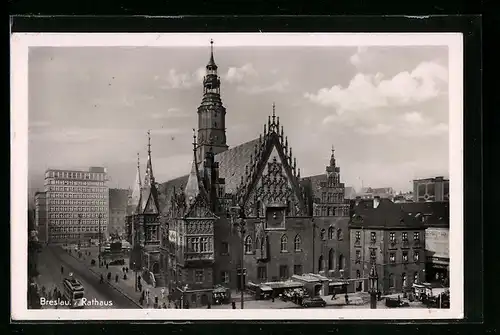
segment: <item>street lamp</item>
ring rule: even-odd
[[[378,275],[376,270],[376,266],[374,263],[369,273],[370,289],[370,308],[372,309],[376,309],[377,302],[378,284]]]
[[[98,259],[99,267],[101,267],[101,246],[102,242],[101,235],[101,225],[102,213],[99,213],[98,216]]]
[[[245,219],[245,215],[243,206],[239,206],[232,209],[237,209],[238,215],[238,220],[233,220],[233,224],[236,229],[240,234],[241,252],[241,256],[240,263],[241,261],[240,273],[240,277],[241,309],[245,308],[244,307],[244,288],[245,284],[244,275],[244,251],[245,246],[244,241],[245,231],[246,233],[245,224],[246,224]],[[234,219],[234,213],[233,216]]]

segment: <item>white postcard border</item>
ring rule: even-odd
[[[245,34],[231,33],[187,33],[179,34],[149,33],[91,34],[13,33],[11,37],[11,314],[12,320],[294,320],[360,320],[375,319],[390,320],[413,319],[460,319],[464,317],[463,282],[463,92],[463,36],[459,33],[351,33],[249,33]],[[449,122],[450,220],[449,243],[450,259],[450,309],[289,309],[281,310],[273,309],[245,310],[192,309],[188,310],[170,309],[131,309],[57,310],[27,310],[27,235],[28,145],[28,48],[38,46],[68,47],[103,46],[107,47],[173,47],[206,46],[210,38],[216,39],[218,47],[237,46],[355,46],[449,46]]]

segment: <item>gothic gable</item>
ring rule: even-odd
[[[268,206],[280,206],[287,207],[287,212],[289,216],[301,216],[307,213],[303,197],[295,171],[295,167],[292,166],[291,158],[285,154],[286,150],[281,144],[277,134],[270,134],[267,142],[261,154],[253,164],[253,173],[247,173],[248,181],[244,184],[240,190],[240,201],[244,204],[246,214],[251,217],[262,216],[264,208]]]
[[[186,215],[185,214],[185,218],[216,218],[215,214],[211,211],[209,206],[207,202],[202,194],[198,194],[198,195],[195,200],[189,208]]]
[[[159,214],[159,210],[154,199],[152,192],[150,192],[149,196],[146,203],[144,207],[143,213],[146,214]]]

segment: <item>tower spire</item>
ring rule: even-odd
[[[145,180],[144,185],[150,186],[154,184],[155,181],[154,178],[152,166],[151,149],[151,137],[150,130],[147,131],[148,139],[148,146],[147,144],[148,150],[147,149],[148,154],[146,168]]]
[[[335,167],[336,163],[335,158],[335,153],[334,155],[335,151],[333,143],[332,146],[331,151],[330,166]]]
[[[210,58],[209,62],[207,66],[207,70],[210,67],[215,67],[213,68],[217,69],[217,67],[214,60],[213,46],[214,42],[212,38],[210,41]]]

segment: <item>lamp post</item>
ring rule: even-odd
[[[244,288],[245,284],[244,275],[244,257],[245,249],[244,240],[244,236],[246,232],[245,225],[246,225],[245,218],[244,209],[242,205],[239,206],[232,209],[237,210],[237,214],[238,220],[233,220],[233,224],[235,229],[240,232],[241,253],[240,264],[241,262],[240,271],[240,279],[241,309],[244,309]],[[233,211],[233,218],[235,213]]]
[[[370,308],[372,309],[376,309],[377,305],[377,301],[378,281],[378,276],[375,263],[373,264],[369,274],[370,288]]]
[[[99,213],[98,216],[98,259],[99,267],[101,267],[101,246],[102,242],[101,233],[101,225],[102,213]]]

